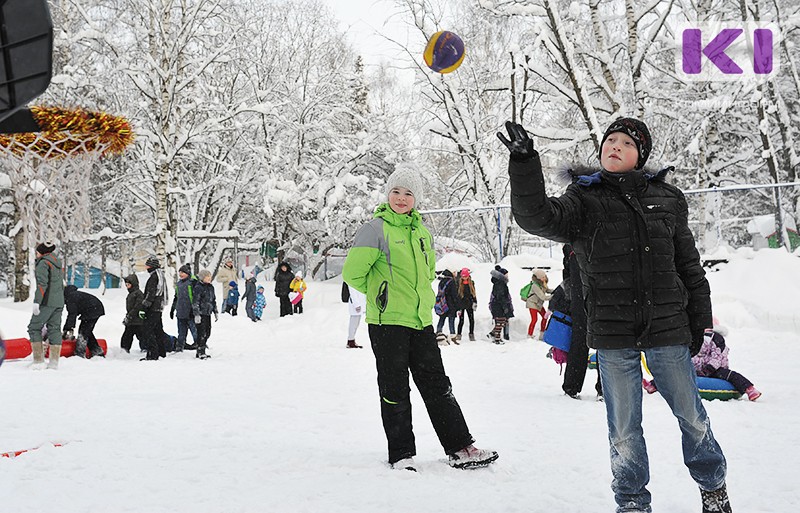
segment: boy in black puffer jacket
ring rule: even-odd
[[[196,358],[203,359],[211,358],[206,352],[207,346],[207,342],[210,336],[211,328],[211,323],[210,318],[213,313],[215,323],[218,319],[217,306],[214,287],[211,282],[212,275],[210,271],[206,270],[202,270],[198,275],[198,281],[194,291],[192,309],[195,313],[194,320],[197,326],[197,330],[198,336]]]
[[[85,358],[87,345],[90,352],[89,357],[98,356],[104,357],[105,353],[98,343],[93,330],[99,318],[105,314],[102,302],[95,296],[78,290],[75,285],[69,285],[64,288],[65,304],[68,312],[68,316],[63,329],[65,339],[73,338],[73,332],[78,316],[80,321],[75,351],[75,356]]]
[[[710,423],[697,391],[691,357],[701,347],[704,329],[712,326],[710,291],[688,223],[688,206],[682,191],[663,180],[669,168],[653,174],[642,169],[652,149],[652,139],[646,125],[637,119],[619,118],[607,128],[600,145],[598,168],[574,172],[575,180],[561,197],[547,197],[539,157],[522,125],[505,123],[511,140],[497,134],[510,151],[509,168],[512,210],[515,220],[525,231],[560,242],[572,243],[583,284],[583,298],[587,316],[587,344],[597,350],[608,421],[614,494],[619,511],[651,512],[647,453],[641,426],[642,402],[640,352],[644,352],[651,372],[681,427],[684,462],[700,488],[704,512],[731,512],[725,485],[726,460],[710,429]]]
[[[140,311],[144,295],[139,286],[138,278],[134,272],[124,279],[125,285],[128,290],[128,294],[126,298],[126,315],[123,322],[125,329],[121,338],[121,347],[126,353],[130,352],[134,335],[136,336],[139,342],[139,347],[141,351],[145,351],[141,329],[143,324],[143,320],[139,318],[138,312]]]

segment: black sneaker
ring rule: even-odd
[[[702,510],[703,513],[732,513],[732,511],[727,493],[726,486],[724,485],[715,491],[707,491],[700,488],[703,509]]]

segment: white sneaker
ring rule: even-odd
[[[461,450],[449,455],[448,459],[448,463],[451,467],[461,469],[466,469],[486,467],[493,462],[498,459],[499,455],[496,451],[490,451],[478,449],[474,445],[470,445]]]
[[[396,462],[391,465],[392,469],[399,470],[404,470],[416,472],[417,471],[415,463],[412,457],[408,457],[410,458],[405,458]]]

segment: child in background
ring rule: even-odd
[[[469,268],[464,268],[457,274],[457,280],[458,310],[457,315],[459,319],[456,338],[456,341],[460,341],[464,324],[464,317],[469,317],[469,341],[475,341],[474,328],[474,311],[477,307],[477,295],[475,289],[474,281],[472,280]]]
[[[230,281],[228,285],[229,285],[229,289],[227,295],[227,299],[225,305],[224,313],[230,313],[231,316],[236,316],[238,311],[239,295],[238,286],[236,281]]]
[[[493,288],[491,293],[489,307],[495,324],[493,329],[487,336],[496,344],[503,344],[501,336],[509,318],[513,317],[513,305],[510,293],[507,285],[508,281],[507,270],[497,265],[491,272]]]
[[[199,282],[196,285],[196,289],[193,294],[192,310],[195,314],[194,319],[197,329],[198,336],[196,354],[196,358],[203,360],[211,357],[206,353],[207,343],[210,336],[211,326],[210,318],[213,313],[216,322],[218,320],[217,307],[214,287],[211,283],[212,277],[211,272],[207,270],[202,270],[198,275]]]
[[[253,312],[257,321],[260,321],[262,317],[264,307],[266,306],[266,300],[264,294],[264,286],[259,285],[257,289],[255,301],[253,308]]]
[[[719,324],[712,329],[706,330],[703,343],[698,354],[692,357],[692,363],[698,376],[715,378],[727,381],[740,393],[747,396],[750,401],[755,401],[762,395],[747,378],[737,372],[730,369],[728,357],[729,349],[726,345],[724,335],[727,335],[727,329]],[[643,386],[649,394],[658,391],[654,381],[643,380]]]
[[[528,337],[533,339],[533,335],[536,325],[538,316],[541,316],[539,339],[543,340],[546,323],[546,318],[544,306],[544,302],[550,299],[552,290],[547,287],[548,279],[544,270],[540,269],[535,269],[532,274],[531,281],[520,291],[521,296],[530,312],[531,320],[528,329]]]
[[[299,295],[299,299],[292,301],[293,305],[293,313],[302,314],[303,312],[303,307],[302,303],[304,295],[304,293],[307,289],[306,283],[303,279],[301,273],[297,272],[295,277],[290,284],[291,291],[296,293]]]
[[[727,329],[717,324],[713,329],[706,330],[704,334],[704,340],[699,353],[691,359],[698,376],[711,377],[728,381],[741,393],[746,395],[750,401],[755,401],[762,395],[747,378],[729,368],[728,354],[729,350],[726,345],[724,337],[727,333]]]
[[[448,268],[441,273],[437,290],[437,302],[434,306],[434,311],[439,317],[436,330],[437,342],[441,345],[448,345],[451,340],[457,344],[459,343],[456,337],[455,320],[457,309],[457,293],[452,272]],[[450,334],[449,338],[443,334],[443,328],[446,320],[449,326]],[[447,309],[442,309],[443,305]]]

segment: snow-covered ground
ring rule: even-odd
[[[420,473],[393,471],[387,466],[372,353],[363,323],[356,340],[368,347],[360,350],[345,349],[348,310],[340,301],[340,281],[310,282],[303,315],[277,319],[277,302],[269,293],[265,320],[254,325],[245,316],[222,316],[212,329],[209,361],[198,361],[190,351],[155,362],[139,362],[140,354],[121,354],[119,346],[124,306],[124,291],[114,289],[102,297],[107,311],[95,331],[110,343],[107,359],[62,359],[59,371],[30,371],[27,361],[7,361],[0,368],[0,452],[43,446],[14,459],[0,458],[0,494],[3,512],[188,512],[384,513],[391,512],[561,513],[613,511],[604,405],[594,400],[594,371],[589,371],[581,402],[561,394],[559,368],[545,357],[546,345],[525,338],[528,315],[520,301],[511,328],[511,342],[499,347],[486,341],[490,264],[473,264],[463,256],[448,255],[439,264],[456,270],[467,264],[474,270],[480,302],[476,332],[479,340],[442,348],[444,362],[477,445],[499,451],[500,459],[489,469],[461,471],[448,468],[418,394],[413,396]],[[781,250],[743,251],[730,256],[732,262],[710,275],[716,316],[730,328],[731,367],[749,377],[764,394],[758,401],[706,402],[715,432],[729,461],[728,485],[734,511],[750,513],[795,512],[800,506],[796,477],[800,471],[798,349],[800,338],[800,259]],[[699,494],[682,462],[678,427],[662,398],[645,396],[645,431],[649,446],[654,511],[661,513],[698,513]],[[560,282],[560,261],[521,255],[502,262],[510,271],[512,294],[522,287],[530,275],[523,265],[552,265],[551,287]],[[5,337],[25,337],[31,305],[0,300],[0,326]],[[165,315],[166,331],[176,334],[173,322]]]

